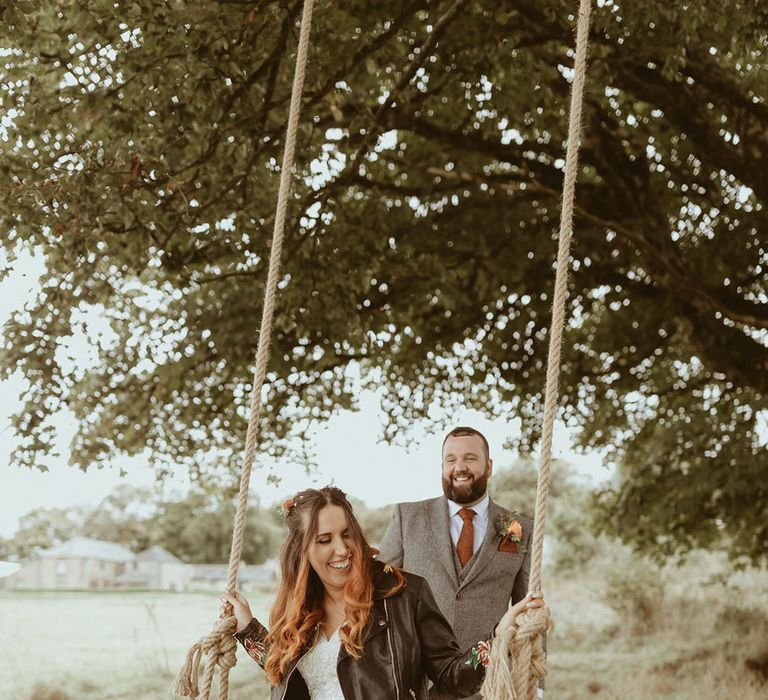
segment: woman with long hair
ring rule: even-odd
[[[225,605],[232,605],[238,624],[236,636],[253,659],[263,668],[272,687],[272,700],[354,700],[427,698],[427,677],[441,690],[463,698],[479,691],[494,631],[469,650],[460,649],[450,626],[438,608],[426,580],[420,577],[395,569],[376,560],[344,493],[336,487],[304,490],[282,506],[289,532],[280,557],[281,577],[275,602],[271,610],[269,631],[253,616],[247,601],[240,593],[222,596]],[[526,608],[545,605],[538,596],[530,596],[509,609],[495,628],[499,633],[514,624],[517,614]]]

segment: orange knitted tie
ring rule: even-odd
[[[474,544],[474,532],[473,519],[475,515],[475,511],[467,508],[461,508],[458,512],[463,521],[462,529],[457,544],[457,552],[461,566],[465,567],[467,563],[471,558],[473,554]]]

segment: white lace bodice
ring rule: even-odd
[[[330,639],[326,639],[324,634],[320,632],[316,643],[312,649],[300,659],[297,667],[308,687],[311,700],[344,700],[337,673],[337,663],[340,647],[339,629],[331,635]]]

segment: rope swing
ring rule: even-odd
[[[249,487],[257,440],[262,388],[265,378],[269,354],[274,310],[284,236],[284,229],[291,184],[298,124],[308,53],[310,32],[314,0],[305,0],[303,10],[295,70],[291,96],[286,139],[282,163],[267,282],[259,336],[250,405],[250,416],[247,431],[226,587],[229,593],[235,593],[244,534]],[[200,640],[189,649],[184,664],[172,686],[173,694],[184,697],[209,700],[215,667],[219,666],[218,700],[228,700],[229,670],[236,665],[236,641],[233,636],[237,625],[235,616],[231,614],[219,618],[212,632]],[[202,688],[198,687],[199,668],[203,656],[207,657]]]
[[[550,335],[541,454],[539,462],[536,506],[529,583],[529,591],[540,591],[545,517],[548,492],[553,428],[557,405],[561,341],[564,324],[568,261],[572,230],[573,210],[588,38],[590,0],[580,0],[574,77],[572,89],[552,321]],[[314,0],[305,0],[303,10],[281,173],[268,272],[250,404],[250,415],[247,431],[226,587],[229,593],[235,593],[244,533],[250,480],[256,448],[262,389],[267,368],[288,201],[290,192],[300,107],[307,61]],[[542,636],[547,624],[546,615],[538,608],[519,615],[517,626],[492,644],[490,664],[481,692],[488,700],[533,700],[538,682],[546,673]],[[229,670],[236,665],[235,616],[230,614],[219,618],[212,631],[191,647],[171,689],[175,695],[195,699],[210,700],[215,668],[219,667],[218,700],[228,700]],[[205,658],[202,686],[198,683],[201,664]],[[508,662],[508,651],[512,657],[511,674]]]
[[[528,590],[532,592],[541,591],[541,576],[545,520],[550,478],[553,430],[557,407],[562,335],[564,327],[570,245],[572,236],[575,188],[578,166],[579,137],[581,126],[591,4],[591,0],[580,0],[577,30],[575,69],[572,87],[557,261],[546,380],[541,450],[538,467],[537,493]],[[547,673],[542,634],[546,631],[547,615],[540,609],[535,608],[519,615],[517,624],[491,646],[490,663],[481,691],[482,697],[491,700],[534,700],[539,681]],[[511,674],[507,657],[507,650],[511,656]]]

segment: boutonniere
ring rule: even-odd
[[[500,539],[498,551],[512,553],[525,553],[526,549],[522,544],[522,524],[514,517],[516,513],[508,514],[504,514],[500,515],[497,521],[497,535]]]

